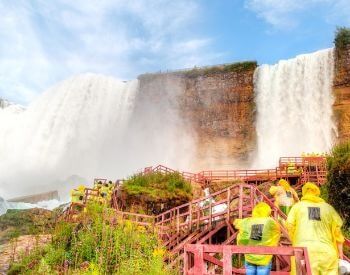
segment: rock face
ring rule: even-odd
[[[32,203],[36,203],[42,201],[51,200],[55,200],[53,199],[59,200],[58,192],[56,189],[55,191],[51,191],[37,194],[25,196],[14,198],[7,200],[10,202],[17,202]]]
[[[181,122],[186,130],[191,132],[196,141],[196,159],[199,160],[198,167],[221,167],[225,164],[233,165],[232,160],[236,160],[244,164],[249,158],[250,153],[254,150],[255,140],[253,75],[256,67],[256,62],[233,63],[229,67],[225,66],[211,67],[170,73],[141,75],[139,78],[140,82],[140,91],[143,96],[157,101],[166,93],[175,89],[172,95],[172,102],[176,109]]]
[[[336,117],[338,129],[338,141],[342,142],[350,139],[350,43],[341,49],[337,48],[335,50],[335,64],[334,87],[335,100],[334,105],[334,112]]]

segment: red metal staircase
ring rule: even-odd
[[[257,203],[263,201],[270,205],[273,217],[277,220],[286,219],[285,215],[279,210],[267,196],[257,188],[260,183],[277,180],[283,178],[288,179],[298,185],[308,181],[312,181],[320,185],[326,181],[326,163],[324,157],[300,157],[286,158],[282,157],[279,162],[279,167],[274,169],[256,170],[222,170],[202,171],[198,173],[179,172],[187,181],[200,183],[204,187],[208,187],[211,183],[219,181],[234,182],[240,182],[222,190],[166,211],[156,216],[138,214],[122,211],[119,194],[119,183],[112,194],[111,206],[115,208],[115,216],[132,221],[144,226],[156,229],[168,252],[168,263],[172,266],[182,266],[185,274],[206,274],[205,266],[214,266],[225,274],[242,274],[242,270],[237,269],[228,263],[228,259],[235,253],[241,253],[250,252],[276,255],[274,264],[277,272],[271,274],[285,274],[290,268],[290,256],[296,256],[298,266],[303,274],[310,274],[306,250],[286,246],[290,245],[287,232],[281,223],[282,235],[281,247],[268,249],[231,246],[235,243],[237,233],[231,223],[237,218],[242,218],[250,216],[253,208]],[[154,167],[147,167],[140,173],[145,174],[157,172],[164,173],[172,173],[177,171],[161,165]],[[99,195],[92,189],[86,189],[83,208],[87,201]],[[74,204],[71,204],[65,218],[70,218],[74,212]],[[295,170],[287,169],[291,162],[295,165]],[[221,254],[222,260],[215,258],[213,254]]]

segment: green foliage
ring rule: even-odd
[[[27,256],[23,255],[20,261],[11,265],[9,274],[112,274],[168,274],[163,261],[165,251],[161,246],[156,234],[152,230],[137,225],[128,221],[114,220],[113,210],[101,207],[101,205],[93,203],[89,205],[86,212],[83,215],[82,222],[78,224],[71,224],[64,222],[58,223],[53,233],[53,239],[52,243],[43,247],[38,247]]]
[[[182,72],[185,76],[192,77],[196,77],[204,75],[212,74],[216,73],[237,72],[237,73],[251,70],[255,70],[257,66],[257,62],[255,61],[247,61],[245,62],[240,62],[222,65],[208,67],[198,68],[196,67],[190,70]]]
[[[204,76],[206,75],[218,73],[223,73],[234,72],[239,73],[247,71],[254,71],[257,66],[257,62],[255,61],[245,61],[243,62],[239,62],[214,66],[202,67],[195,67],[192,69],[186,70],[182,70],[170,72],[165,72],[168,74],[172,74],[177,76],[194,77]],[[153,79],[156,75],[157,76],[161,74],[161,72],[157,73],[149,73],[143,74],[138,77],[141,80]]]
[[[124,191],[130,195],[140,195],[147,197],[147,199],[161,200],[166,199],[166,200],[180,197],[185,198],[189,200],[192,199],[192,188],[191,184],[184,179],[181,174],[177,172],[165,174],[158,172],[141,175],[135,175],[131,177],[123,183],[122,187],[123,191]]]
[[[328,202],[329,200],[329,184],[327,183],[325,184],[323,184],[320,188],[321,193],[320,196],[321,198]]]
[[[335,146],[330,154],[327,159],[328,177],[327,175],[328,187],[328,195],[329,201],[335,208],[344,218],[346,227],[350,226],[350,199],[349,195],[350,189],[350,140],[348,142]]]
[[[53,225],[53,218],[51,212],[47,210],[41,209],[29,209],[25,210],[8,210],[6,214],[0,216],[0,244],[4,243],[8,241],[13,238],[16,238],[20,236],[29,234],[34,235],[49,232]]]
[[[350,44],[350,28],[342,27],[337,27],[334,42],[335,46],[337,50],[343,50],[346,46]]]

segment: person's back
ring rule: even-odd
[[[319,198],[319,191],[318,187],[311,183],[306,183],[303,188],[303,196],[300,203],[299,202],[293,206],[288,216],[287,223],[288,231],[289,231],[293,246],[307,247],[313,275],[324,274],[338,274],[338,247],[344,240],[340,229],[342,225],[341,219],[333,207]]]
[[[299,201],[298,196],[294,189],[289,185],[288,181],[282,179],[280,180],[279,180],[276,186],[271,186],[269,190],[269,192],[275,199],[275,204],[281,211],[287,215],[294,204],[295,202]]]
[[[237,245],[256,246],[277,246],[280,238],[280,225],[272,218],[268,216],[271,214],[271,208],[265,203],[259,203],[254,208],[252,217],[243,219],[237,219],[234,224],[237,229],[239,229],[239,233],[237,237]],[[270,274],[272,255],[245,254],[245,260],[246,274]]]

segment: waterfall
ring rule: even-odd
[[[178,168],[185,168],[180,163],[188,162],[191,152],[185,149],[191,148],[192,142],[179,119],[174,98],[182,90],[178,83],[170,83],[167,89],[169,94],[160,97],[155,101],[140,91],[138,80],[123,82],[112,77],[90,74],[84,74],[65,80],[47,91],[31,104],[25,110],[6,106],[0,109],[0,141],[0,195],[7,197],[38,193],[58,189],[62,198],[67,199],[68,190],[77,184],[90,184],[95,176],[115,180],[128,175],[145,166],[163,164]]]
[[[257,113],[256,127],[257,135],[257,154],[254,166],[261,167],[274,167],[281,156],[298,156],[303,152],[325,152],[331,148],[336,130],[332,117],[332,106],[333,102],[332,89],[334,62],[332,49],[328,49],[309,54],[301,55],[289,60],[283,60],[274,65],[263,65],[257,68],[254,76],[255,98]]]
[[[54,182],[67,178],[73,175],[80,175],[89,179],[97,175],[110,174],[112,165],[118,166],[114,161],[122,160],[113,158],[112,154],[116,152],[115,147],[120,148],[132,107],[137,88],[137,80],[126,83],[110,77],[90,74],[86,74],[70,78],[60,83],[47,91],[25,110],[19,113],[0,114],[7,123],[0,130],[0,137],[2,141],[0,145],[0,171],[0,194],[22,194],[40,192],[42,188],[50,190]]]

